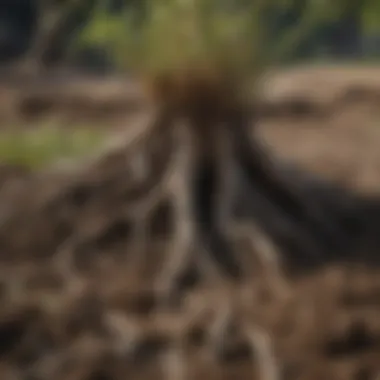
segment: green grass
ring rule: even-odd
[[[0,132],[0,162],[8,164],[25,165],[31,168],[39,168],[53,163],[61,159],[70,158],[79,158],[89,154],[102,146],[107,136],[105,132],[88,128],[79,128],[67,130],[61,128],[43,127],[39,127],[32,130],[26,131],[4,132]]]
[[[90,22],[82,31],[78,37],[77,44],[82,45],[90,45],[105,46],[120,67],[135,71],[139,74],[149,74],[178,68],[188,64],[216,63],[225,62],[236,67],[237,71],[245,70],[258,60],[258,56],[252,57],[252,50],[257,41],[256,37],[260,28],[259,5],[247,5],[243,7],[221,6],[220,0],[147,0],[146,5],[147,12],[144,17],[143,23],[138,22],[139,14],[131,8],[117,15],[110,15],[100,6],[94,12]]]
[[[267,70],[268,66],[277,67],[289,61],[296,46],[322,22],[329,21],[340,13],[341,3],[336,7],[327,7],[328,1],[306,1],[297,24],[281,31],[274,40],[271,36],[271,24],[269,15],[277,9],[292,7],[288,0],[265,1],[261,0],[254,1],[240,0],[231,1],[213,0],[144,0],[145,11],[143,18],[138,7],[126,7],[124,11],[113,15],[106,11],[105,2],[100,2],[93,12],[90,20],[81,31],[76,39],[73,49],[83,46],[99,46],[105,48],[118,67],[148,78],[162,72],[170,72],[184,66],[207,65],[214,67],[226,65],[240,75],[243,79],[250,78],[256,79]]]

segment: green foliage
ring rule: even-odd
[[[74,47],[87,46],[99,46],[106,49],[116,62],[121,63],[124,59],[124,52],[129,49],[127,45],[130,38],[130,36],[128,28],[130,15],[124,11],[122,14],[111,14],[106,12],[101,3],[100,6],[95,8],[89,23],[86,26],[79,34]]]
[[[77,128],[69,131],[59,128],[43,127],[39,127],[35,129],[27,132],[2,132],[0,135],[0,162],[25,165],[36,168],[49,164],[62,158],[73,158],[82,156],[88,154],[101,145],[104,140],[105,134],[91,129]]]
[[[189,1],[181,0],[147,1],[147,12],[143,24],[137,25],[138,12],[131,9],[116,15],[107,13],[102,5],[97,7],[90,22],[80,35],[77,44],[96,45],[106,47],[115,60],[124,67],[146,71],[157,70],[174,66],[181,65],[185,62],[194,61],[228,59],[232,56],[237,63],[247,62],[252,42],[251,33],[252,29],[251,14],[244,9],[235,8],[230,10],[223,9],[216,0],[197,0]]]
[[[193,62],[217,62],[224,61],[235,66],[237,71],[248,74],[259,73],[270,65],[279,63],[290,56],[300,42],[313,39],[312,32],[324,25],[328,25],[353,12],[362,12],[366,23],[374,28],[378,22],[378,12],[371,15],[367,9],[376,10],[379,3],[374,0],[364,0],[360,3],[344,0],[331,1],[327,0],[257,0],[253,1],[241,0],[141,0],[144,4],[144,17],[141,23],[141,7],[126,6],[123,13],[113,14],[106,11],[104,1],[97,7],[90,22],[80,35],[78,42],[82,44],[104,46],[120,67],[141,72],[148,72],[171,68]],[[297,21],[271,36],[273,25],[268,22],[270,15],[278,15],[290,10],[297,15]]]
[[[380,2],[376,0],[368,0],[363,8],[362,19],[363,17],[363,26],[365,31],[370,33],[373,32],[380,32]]]

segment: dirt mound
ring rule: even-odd
[[[2,309],[0,313],[0,354],[3,358],[0,373],[5,379],[19,378],[77,380],[144,378],[180,379],[182,370],[191,378],[271,378],[271,371],[278,372],[283,379],[374,379],[380,372],[380,292],[379,269],[345,263],[331,264],[307,276],[287,278],[282,291],[274,286],[273,277],[265,268],[258,270],[245,286],[251,292],[242,299],[243,288],[226,283],[220,288],[201,283],[189,292],[180,308],[169,312],[158,308],[153,297],[153,279],[160,272],[168,240],[173,232],[173,206],[170,198],[157,202],[148,214],[148,230],[144,240],[146,251],[136,244],[136,219],[144,210],[141,205],[172,159],[172,141],[166,137],[154,138],[137,140],[134,149],[123,146],[79,167],[24,175],[6,175],[7,180],[0,193],[0,270]],[[375,202],[371,205],[348,193],[300,172],[279,166],[278,172],[311,202],[329,210],[329,217],[343,225],[349,216],[359,227],[346,233],[346,239],[351,244],[364,238],[368,232],[368,210],[374,210]],[[262,195],[250,193],[249,198],[254,207],[251,212],[267,231],[275,231],[279,220],[286,223],[286,217],[267,210]],[[145,153],[147,174],[141,178],[135,177],[139,151]],[[223,334],[215,338],[212,331],[220,324],[232,326],[223,343]],[[233,314],[224,319],[223,303],[225,299],[235,302]],[[282,203],[267,194],[266,203]],[[243,204],[247,210],[247,198],[242,198]]]
[[[375,379],[380,373],[380,323],[379,238],[380,202],[378,197],[366,198],[281,162],[267,153],[264,147],[238,127],[218,131],[227,134],[233,153],[218,158],[236,166],[236,190],[233,195],[232,220],[222,237],[215,233],[219,220],[207,220],[213,199],[208,198],[215,182],[205,160],[199,168],[194,181],[188,181],[186,159],[197,157],[188,140],[182,141],[166,124],[171,122],[164,117],[155,119],[153,133],[143,134],[132,143],[128,140],[88,161],[33,173],[5,165],[0,172],[0,295],[2,303],[0,314],[0,374],[6,379],[104,380],[161,378],[256,379]],[[191,261],[176,285],[188,289],[168,309],[157,296],[157,283],[173,253],[180,257],[190,247]],[[219,264],[226,252],[220,244],[231,240],[234,257],[250,276],[236,281],[215,272],[216,265],[209,265],[210,259]],[[187,229],[177,242],[186,216],[206,228],[204,235],[193,234],[186,240]],[[190,211],[182,208],[183,195],[197,193],[201,187],[203,194]],[[205,148],[214,148],[212,137]],[[215,250],[213,258],[205,254]],[[241,224],[245,233],[238,235]]]

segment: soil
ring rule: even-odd
[[[280,380],[376,380],[380,375],[380,268],[376,262],[340,260],[301,276],[283,273],[281,289],[274,285],[279,278],[257,265],[252,267],[253,276],[240,287],[225,281],[204,281],[190,289],[177,309],[159,309],[153,297],[153,281],[165,256],[167,243],[173,229],[170,202],[162,201],[151,210],[144,265],[133,239],[134,227],[130,216],[136,204],[146,193],[142,185],[133,193],[134,179],[127,150],[120,147],[85,165],[36,173],[3,164],[0,170],[0,294],[2,305],[0,312],[0,375],[1,379],[56,380],[183,379],[271,379],[270,370],[278,370]],[[375,199],[380,192],[380,155],[377,144],[380,133],[379,105],[367,94],[360,102],[356,100],[326,116],[310,114],[301,117],[282,113],[262,120],[255,131],[277,157],[363,197]],[[232,320],[239,330],[227,337],[225,346],[215,352],[210,343],[209,328],[215,316],[222,313],[225,299],[234,306]],[[156,143],[149,147],[149,162],[154,168],[152,178],[159,175],[168,152]],[[253,347],[243,330],[247,325],[254,332],[262,350]],[[315,74],[309,74],[310,90],[314,88]],[[345,84],[355,75],[350,73]],[[305,75],[301,82],[306,89]],[[265,338],[270,344],[265,350]]]

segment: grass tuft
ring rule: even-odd
[[[16,165],[24,165],[33,168],[39,168],[57,161],[61,159],[82,157],[92,152],[101,146],[105,139],[106,135],[100,131],[81,127],[65,130],[62,128],[39,127],[29,131],[9,131],[0,133],[0,163]]]
[[[123,67],[136,73],[139,77],[148,79],[160,74],[175,72],[185,67],[228,66],[230,70],[241,75],[251,75],[258,63],[261,56],[258,46],[260,34],[262,27],[260,13],[262,5],[261,0],[252,5],[245,3],[245,5],[226,2],[224,4],[218,0],[146,0],[143,19],[139,11],[128,8],[124,13],[110,16],[100,7],[95,11],[90,24],[85,28],[80,37],[80,41],[87,44],[100,43],[106,46],[116,60]]]

